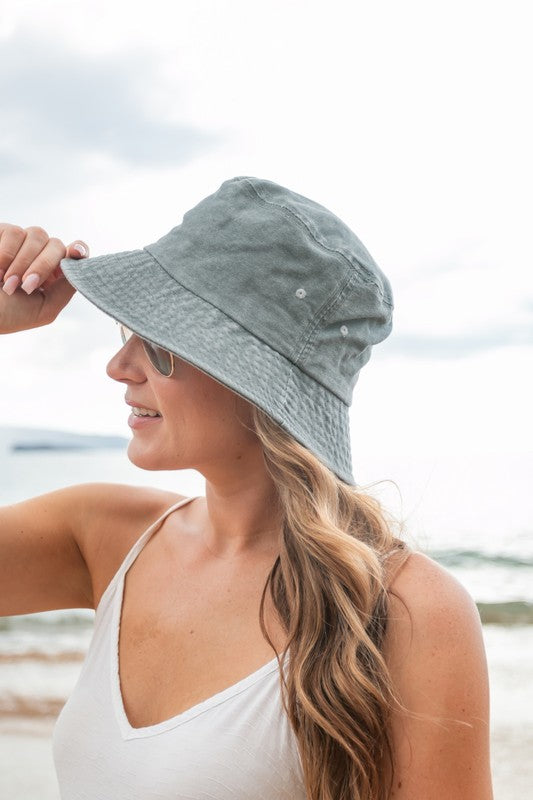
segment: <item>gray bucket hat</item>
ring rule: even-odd
[[[385,339],[392,329],[393,298],[389,282],[356,235],[336,216],[320,204],[271,181],[241,175],[223,182],[219,189],[184,214],[182,222],[157,241],[140,249],[78,260],[65,258],[60,265],[69,282],[97,307],[141,336],[179,356],[266,412],[347,484],[357,486],[352,473],[349,410],[360,369],[369,359],[373,345]]]

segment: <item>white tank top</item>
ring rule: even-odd
[[[125,574],[151,536],[171,512],[195,498],[191,497],[174,504],[144,532],[132,548],[104,592],[96,610],[93,636],[77,682],[55,724],[53,736],[53,755],[62,800],[306,800],[302,771],[295,738],[282,705],[278,666],[274,659],[243,679],[183,712],[158,724],[137,728],[130,726],[125,712],[120,689],[118,665],[118,642]]]

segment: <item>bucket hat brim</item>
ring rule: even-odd
[[[155,257],[144,248],[83,259],[63,258],[59,264],[68,281],[95,306],[142,337],[170,351],[266,412],[301,444],[312,452],[345,483],[356,486],[352,471],[349,408],[341,399],[214,305],[182,285],[161,266]]]

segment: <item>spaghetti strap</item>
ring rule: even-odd
[[[107,603],[111,593],[114,589],[122,575],[126,572],[153,534],[168,516],[175,510],[200,496],[192,496],[181,500],[171,506],[167,509],[143,532],[130,549],[101,596],[96,611],[97,616]]]
[[[203,797],[239,800],[306,800],[302,766],[297,743],[284,709],[277,659],[273,659],[252,672],[217,691],[207,690],[208,697],[197,702],[193,696],[184,712],[169,707],[164,720],[136,728],[128,720],[120,685],[119,654],[120,623],[127,571],[148,540],[171,513],[195,498],[185,498],[169,508],[150,525],[129,551],[99,603],[90,645],[77,681],[54,726],[53,753],[62,800],[81,800],[85,798],[123,800],[145,800],[156,796],[162,800],[183,800]],[[178,658],[162,670],[154,668],[143,691],[157,693],[156,682],[178,687],[183,673]],[[176,619],[173,634],[169,626],[165,632],[177,643],[181,623]],[[169,540],[177,530],[179,520],[172,520]],[[161,558],[163,543],[155,545]],[[137,650],[137,666],[142,652]]]

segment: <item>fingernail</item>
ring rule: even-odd
[[[40,276],[34,273],[27,276],[20,287],[28,294],[32,293],[38,286],[40,282]]]
[[[80,244],[73,245],[73,249],[79,252],[82,256],[86,256],[87,255],[87,251],[85,247],[81,244]]]
[[[20,281],[19,275],[11,275],[4,283],[2,288],[5,293],[9,295],[12,295],[16,289]]]

